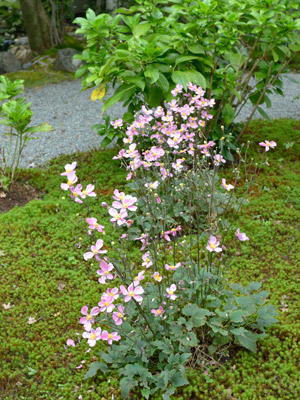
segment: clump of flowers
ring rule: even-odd
[[[115,128],[124,130],[124,148],[113,158],[121,161],[127,170],[128,187],[135,195],[114,190],[111,206],[105,203],[110,221],[119,233],[118,258],[111,258],[102,239],[96,239],[82,256],[87,262],[93,258],[100,265],[96,271],[102,292],[97,302],[83,308],[80,322],[85,330],[83,336],[91,347],[99,341],[107,343],[107,354],[102,352],[99,368],[106,372],[108,363],[117,370],[122,378],[120,382],[123,396],[127,397],[131,388],[138,385],[142,387],[142,394],[147,398],[158,390],[162,391],[165,400],[171,397],[176,387],[187,384],[184,365],[188,362],[194,366],[202,366],[213,357],[217,360],[232,343],[236,343],[252,351],[256,351],[256,342],[264,333],[267,326],[276,321],[274,308],[266,303],[267,292],[252,293],[260,289],[260,283],[252,283],[246,288],[228,283],[223,275],[226,259],[225,237],[234,232],[231,236],[241,242],[246,242],[250,239],[229,221],[228,215],[238,211],[246,199],[236,198],[235,192],[240,180],[240,162],[246,163],[246,152],[239,151],[240,161],[234,165],[230,181],[226,181],[222,167],[227,161],[218,153],[214,141],[207,141],[202,129],[212,117],[209,111],[214,105],[214,99],[206,99],[202,88],[190,83],[186,94],[180,84],[172,92],[174,98],[168,105],[167,109],[160,107],[154,110],[143,107],[138,117],[132,124],[126,126],[120,118],[112,124]],[[83,192],[81,185],[77,184],[76,163],[65,166],[66,171],[62,175],[67,177],[67,183],[62,184],[62,190],[70,190],[70,197],[80,203],[87,197],[96,195],[91,184]],[[97,222],[96,215],[90,216],[86,220],[87,234],[101,234],[105,228]],[[130,246],[136,246],[140,242],[140,259],[130,259]],[[265,149],[274,147],[274,142],[266,142]],[[221,146],[226,146],[226,141],[222,139]]]

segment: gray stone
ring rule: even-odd
[[[1,52],[0,55],[0,74],[19,71],[18,70],[21,68],[21,65],[15,55],[10,52]]]
[[[22,67],[23,70],[27,70],[33,66],[34,65],[30,62],[23,64]]]
[[[23,37],[17,38],[15,40],[15,43],[21,46],[29,46],[29,41],[27,36]]]
[[[67,49],[62,49],[57,52],[55,62],[55,69],[58,70],[62,70],[70,72],[75,72],[78,67],[80,64],[79,60],[72,60],[73,56],[79,52],[74,49],[70,48],[65,48]]]

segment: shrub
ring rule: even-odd
[[[0,167],[0,187],[6,191],[8,191],[10,186],[17,178],[17,170],[20,160],[22,152],[28,141],[39,138],[31,136],[35,133],[40,132],[49,131],[53,129],[51,125],[44,123],[34,127],[29,126],[33,112],[30,109],[31,103],[25,102],[25,98],[20,98],[12,99],[17,95],[23,93],[23,80],[16,80],[12,82],[5,76],[0,76],[0,101],[6,101],[0,105],[0,115],[3,119],[0,120],[0,124],[8,127],[9,131],[3,134],[9,136],[9,144],[7,149],[0,147],[0,157],[1,162]]]
[[[87,47],[78,58],[86,62],[76,72],[77,77],[84,76],[83,88],[98,86],[95,97],[102,98],[110,86],[116,87],[116,91],[104,103],[102,111],[121,101],[128,108],[122,119],[132,123],[135,110],[140,109],[142,104],[151,108],[159,106],[165,107],[164,100],[171,101],[170,90],[180,83],[185,89],[191,80],[206,89],[208,98],[216,98],[216,106],[213,112],[215,118],[206,126],[206,136],[212,140],[219,140],[224,134],[219,126],[225,126],[225,133],[243,133],[256,109],[263,117],[269,118],[260,105],[271,106],[270,93],[282,94],[282,74],[300,47],[299,34],[295,32],[300,26],[298,2],[287,0],[218,0],[204,1],[200,0],[164,1],[137,1],[137,5],[126,9],[122,7],[114,17],[104,13],[97,16],[89,9],[85,18],[78,18],[74,21],[82,27],[77,31],[86,35]],[[253,104],[253,111],[242,129],[233,122],[248,100]],[[110,129],[108,116],[106,124],[94,126],[100,135],[104,135],[103,146],[107,145],[115,138],[116,132]],[[233,159],[231,152],[236,149],[232,135],[230,149],[223,149],[226,159]]]
[[[266,336],[265,328],[276,322],[274,306],[265,303],[268,293],[260,290],[261,283],[253,282],[246,287],[228,282],[226,278],[226,254],[225,239],[233,229],[237,240],[247,242],[250,238],[232,223],[228,216],[239,211],[242,205],[247,203],[246,194],[253,177],[246,167],[248,145],[238,151],[239,159],[233,166],[231,184],[222,177],[222,165],[227,162],[217,150],[215,142],[207,140],[200,127],[211,120],[210,109],[215,101],[205,99],[203,89],[190,83],[187,94],[183,93],[183,87],[178,84],[172,92],[174,98],[168,105],[168,112],[159,106],[154,112],[143,106],[137,119],[127,127],[121,119],[112,122],[114,128],[125,131],[125,146],[114,159],[121,159],[128,171],[127,179],[133,194],[126,194],[114,189],[112,207],[103,202],[119,235],[119,242],[115,250],[116,257],[111,256],[107,246],[99,236],[103,234],[105,229],[88,211],[87,197],[95,197],[94,186],[89,184],[84,191],[75,172],[76,162],[66,165],[64,175],[68,181],[60,186],[77,202],[87,206],[86,235],[92,246],[83,256],[86,261],[95,259],[100,264],[97,272],[103,291],[99,301],[83,307],[80,322],[85,330],[83,336],[93,348],[99,340],[108,344],[107,351],[100,351],[100,360],[92,363],[86,377],[93,377],[100,369],[104,374],[115,368],[121,379],[120,384],[123,397],[127,398],[132,387],[140,386],[142,396],[147,399],[156,392],[161,393],[163,399],[168,400],[176,388],[187,384],[185,366],[200,367],[217,362],[235,344],[256,352],[256,341]],[[268,141],[259,143],[267,151],[276,146],[275,142]],[[246,179],[246,193],[236,196],[234,192],[241,192],[240,182]],[[139,260],[132,251],[139,242],[142,253]],[[222,137],[221,142],[226,146],[226,140]],[[245,175],[240,172],[245,165]]]

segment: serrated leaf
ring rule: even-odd
[[[97,99],[102,100],[106,93],[106,90],[105,85],[102,85],[98,88],[93,90],[93,91],[91,95],[91,99],[94,103]]]
[[[90,364],[89,369],[86,373],[84,377],[84,379],[86,379],[94,377],[99,369],[104,373],[108,371],[108,368],[106,364],[102,362],[94,362]]]

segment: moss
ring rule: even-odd
[[[43,86],[47,84],[54,83],[58,83],[63,81],[68,80],[74,79],[74,74],[69,72],[63,71],[58,71],[54,70],[29,70],[23,71],[23,70],[11,73],[3,74],[11,80],[22,79],[24,80],[24,85],[26,88],[33,87],[38,87]]]
[[[124,189],[125,174],[117,161],[112,161],[115,150],[104,150],[59,157],[50,162],[46,168],[23,171],[22,178],[31,180],[31,184],[44,192],[44,199],[32,201],[22,208],[16,208],[5,214],[0,214],[0,250],[5,253],[0,257],[1,269],[1,298],[3,303],[12,305],[10,309],[0,308],[1,328],[0,332],[1,348],[1,397],[8,400],[19,399],[77,399],[80,394],[86,399],[116,398],[121,400],[117,376],[104,377],[100,375],[93,381],[82,381],[88,365],[99,350],[98,346],[85,355],[86,345],[64,348],[67,339],[76,337],[76,332],[82,332],[78,319],[82,305],[95,303],[99,297],[99,287],[95,273],[97,266],[82,261],[82,252],[86,244],[82,239],[80,251],[77,247],[79,234],[74,225],[81,210],[80,205],[62,199],[63,193],[60,189],[61,178],[59,174],[67,162],[78,160],[78,175],[84,179],[84,183],[92,182],[96,185],[98,198],[90,201],[91,210],[106,227],[106,242],[109,247],[114,234],[105,212],[98,204],[102,201],[111,202],[111,194],[114,188]],[[278,142],[278,147],[269,153],[270,167],[259,174],[258,182],[262,187],[259,193],[251,193],[250,205],[243,209],[235,224],[251,238],[249,242],[241,244],[233,238],[227,244],[230,260],[227,273],[230,281],[246,283],[255,280],[263,280],[263,289],[269,291],[272,302],[278,306],[280,323],[271,328],[268,336],[260,343],[257,354],[235,348],[230,362],[223,365],[223,369],[208,373],[213,382],[208,382],[201,371],[187,370],[190,385],[179,389],[173,399],[223,400],[228,399],[251,400],[292,400],[300,398],[300,219],[300,149],[299,138],[300,122],[293,120],[278,120],[271,123],[256,121],[252,123],[245,138],[257,144],[266,139]],[[287,150],[285,142],[295,142],[294,146]],[[137,392],[132,394],[132,399],[141,399],[141,395]],[[84,358],[83,369],[75,369]],[[35,318],[36,322],[27,324],[30,316]],[[260,155],[255,149],[251,155],[255,158]],[[162,396],[156,395],[152,400],[160,400]],[[59,209],[67,212],[67,218]],[[136,250],[131,252],[134,259]]]

